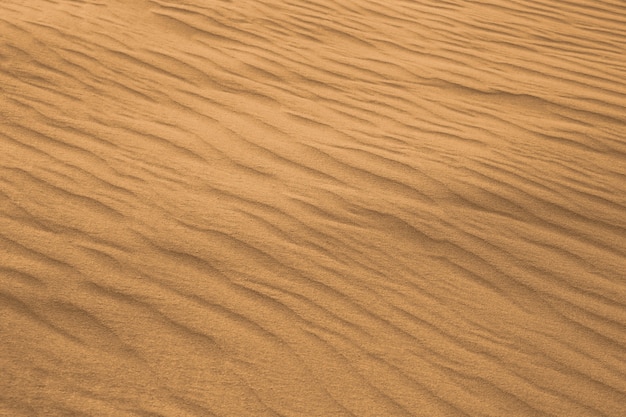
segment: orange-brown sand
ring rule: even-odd
[[[0,2],[0,416],[224,417],[551,416],[626,416],[626,5],[623,0],[410,1],[404,0],[7,0]]]

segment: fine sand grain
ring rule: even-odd
[[[624,0],[570,1],[528,0],[387,0],[4,0],[0,2],[0,416],[222,417],[553,416],[626,416],[626,6]]]

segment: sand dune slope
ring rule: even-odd
[[[275,0],[13,0],[0,2],[0,416],[271,416],[275,417],[490,416],[626,416],[626,5],[621,1],[489,0],[485,1]]]

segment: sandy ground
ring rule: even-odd
[[[626,416],[626,5],[623,1],[315,0],[7,0],[0,2],[0,416],[224,417],[547,416]]]

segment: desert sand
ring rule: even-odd
[[[402,0],[8,0],[0,2],[0,416],[224,417],[549,416],[626,416],[626,4],[621,0],[410,1]]]

